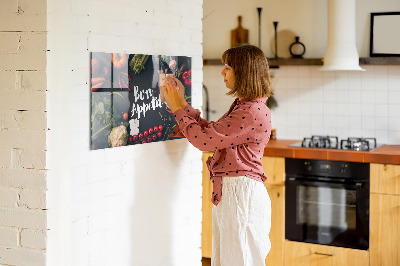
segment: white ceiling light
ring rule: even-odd
[[[356,46],[356,27],[355,14],[356,16],[355,7],[356,7],[355,0],[328,0],[328,42],[324,57],[324,64],[320,70],[327,71],[351,70],[366,71],[359,66],[359,58]]]

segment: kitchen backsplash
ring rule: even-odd
[[[313,135],[335,135],[340,138],[355,137],[376,137],[379,144],[400,144],[400,66],[376,65],[364,65],[365,71],[340,71],[328,72],[320,71],[318,66],[282,66],[278,69],[270,69],[273,77],[273,87],[278,104],[277,108],[272,110],[272,127],[277,129],[277,138],[286,139],[299,139]],[[210,120],[217,120],[229,107],[233,99],[224,95],[227,90],[224,86],[222,78],[219,74],[222,66],[204,66],[204,85],[208,88],[210,96],[210,109],[216,112],[210,114]]]

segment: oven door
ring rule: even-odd
[[[286,218],[285,229],[286,239],[296,241],[352,248],[367,250],[369,245],[369,187],[368,183],[357,183],[322,181],[317,179],[310,181],[309,178],[290,177],[286,177],[286,205],[285,212]]]

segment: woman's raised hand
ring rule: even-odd
[[[185,94],[184,96],[185,90],[185,89],[183,85],[178,79],[168,76],[166,81],[163,87],[159,87],[163,92],[165,99],[166,103],[173,113],[174,112],[179,109],[183,109],[186,107]]]

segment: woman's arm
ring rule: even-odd
[[[186,102],[184,93],[185,89],[182,83],[177,79],[169,76],[167,82],[165,82],[164,87],[160,87],[164,95],[166,101],[169,108],[174,112],[178,109],[181,109],[185,111],[187,115],[191,117],[198,122],[201,127],[205,127],[210,124],[207,120],[200,117],[200,110],[195,109]],[[179,127],[175,127],[169,136],[176,137],[183,137],[182,133],[180,132]]]
[[[256,127],[262,127],[262,124],[257,124],[253,114],[248,110],[238,109],[232,111],[229,115],[222,118],[217,122],[211,123],[205,127],[201,127],[199,123],[194,119],[186,114],[183,110],[177,109],[174,113],[175,118],[179,124],[179,128],[182,133],[190,142],[194,146],[202,151],[209,151],[217,149],[222,149],[232,147],[250,142],[257,141]]]

